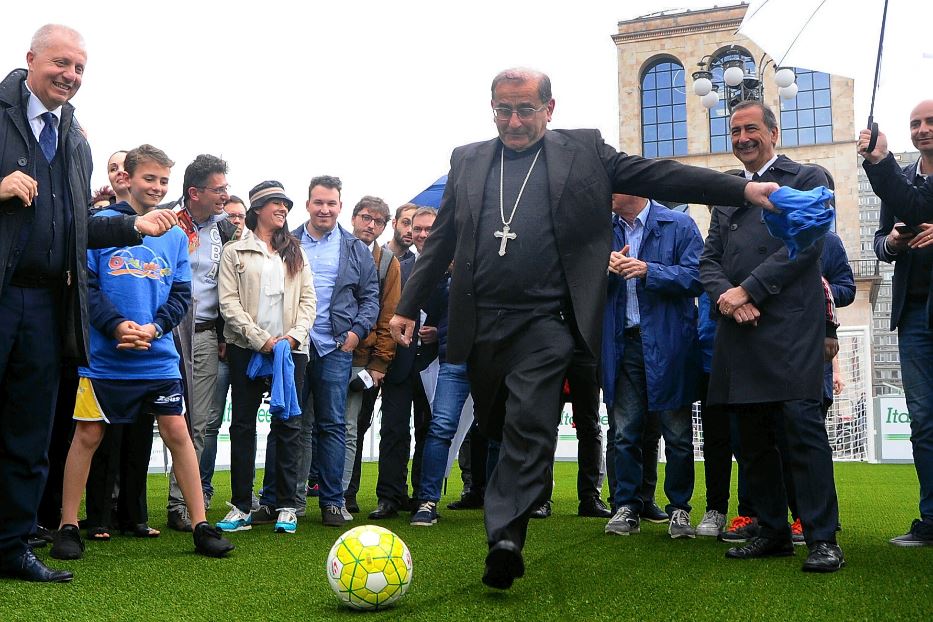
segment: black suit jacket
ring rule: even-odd
[[[933,221],[933,176],[929,176],[924,183],[918,186],[913,185],[913,176],[908,177],[899,169],[894,156],[890,154],[876,165],[872,165],[867,161],[863,161],[863,167],[867,174],[873,190],[891,209],[895,216],[906,224],[913,226]],[[912,172],[916,175],[916,169]]]
[[[742,404],[785,401],[795,399],[821,399],[825,329],[825,298],[821,283],[820,260],[823,244],[822,239],[800,252],[794,260],[789,260],[786,245],[769,233],[763,221],[761,207],[718,207],[713,208],[708,235],[700,261],[700,278],[712,304],[712,313],[718,320],[707,401],[712,404]],[[821,168],[797,163],[780,156],[760,180],[804,190],[828,184]],[[738,284],[743,287],[761,313],[757,326],[740,325],[730,318],[718,316],[716,302],[722,293]]]
[[[611,245],[611,192],[625,193],[658,199],[705,204],[722,203],[743,204],[745,180],[705,169],[683,165],[675,161],[647,159],[618,152],[606,144],[597,130],[546,130],[543,140],[547,159],[550,202],[558,251],[572,300],[573,312],[586,349],[593,358],[599,356],[603,313],[606,291],[606,271]],[[450,172],[433,231],[402,294],[396,313],[407,318],[415,318],[453,258],[454,264],[450,291],[449,326],[447,360],[453,363],[465,362],[473,344],[476,323],[473,272],[477,243],[475,233],[483,203],[485,182],[500,142],[496,139],[459,147],[452,154]]]
[[[888,200],[898,201],[898,194],[885,191],[892,182],[895,188],[902,184],[895,178],[888,179],[892,172],[889,168],[886,174],[878,178],[877,173],[882,170],[876,167],[866,167],[866,171],[871,170],[875,172],[870,178],[873,188],[877,185],[882,192],[878,196],[883,199],[880,209],[879,226],[874,235],[874,250],[877,257],[882,261],[893,263],[895,267],[892,282],[892,292],[890,326],[892,331],[897,328],[906,303],[909,286],[909,276],[914,255],[910,250],[894,254],[889,253],[885,247],[885,239],[900,219],[895,213],[895,206],[899,203],[889,203]],[[908,183],[916,177],[918,163],[914,162],[892,173]],[[881,196],[883,193],[888,199]]]

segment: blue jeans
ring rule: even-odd
[[[215,467],[219,429],[220,429],[226,409],[226,400],[230,383],[229,366],[227,362],[219,361],[214,397],[214,412],[206,424],[203,448],[199,463],[202,485],[205,495],[209,498],[213,496],[214,490],[212,483]]]
[[[898,330],[902,380],[910,417],[911,439],[914,463],[920,486],[920,498],[919,507],[921,518],[927,521],[933,521],[933,331],[927,325],[926,303],[908,301],[900,320]]]
[[[470,392],[466,364],[452,364],[444,362],[440,366],[432,409],[432,417],[426,439],[422,461],[422,469],[420,487],[420,500],[438,502],[441,495],[441,485],[444,478],[450,446],[459,424],[462,408]]]
[[[617,376],[615,401],[612,411],[615,426],[615,455],[616,489],[613,494],[616,507],[628,506],[638,513],[643,509],[643,501],[639,493],[643,477],[643,460],[642,443],[648,411],[647,383],[645,374],[643,348],[640,336],[630,337],[626,335],[624,354]],[[687,405],[680,409],[660,412],[662,435],[665,441],[667,462],[665,470],[664,490],[669,502],[666,507],[669,514],[675,509],[690,511],[690,501],[693,492],[695,467],[693,461],[691,406]]]
[[[342,481],[346,449],[345,444],[346,427],[345,416],[347,396],[347,387],[350,381],[352,366],[352,353],[335,350],[322,357],[318,355],[312,343],[306,378],[310,393],[309,397],[313,402],[313,409],[306,409],[303,419],[310,413],[314,418],[313,434],[316,439],[315,448],[317,454],[313,459],[318,468],[320,490],[319,507],[332,506],[342,507],[344,503]],[[305,473],[304,467],[309,466],[309,455],[305,455],[300,463],[300,472]],[[302,449],[308,453],[307,440],[305,436]],[[303,422],[303,435],[309,427]]]

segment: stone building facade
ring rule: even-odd
[[[742,5],[655,14],[618,23],[618,32],[612,36],[618,54],[619,143],[621,150],[633,154],[643,154],[643,79],[658,62],[667,60],[682,67],[681,87],[685,93],[686,153],[673,155],[674,159],[689,164],[725,171],[741,168],[741,164],[730,151],[711,153],[712,145],[710,113],[693,92],[693,74],[699,62],[732,50],[742,51],[754,60],[755,72],[762,76],[764,101],[783,119],[781,101],[774,79],[773,63],[753,41],[736,33],[748,6]],[[856,155],[853,81],[845,76],[825,76],[831,100],[831,137],[826,135],[814,144],[786,146],[779,142],[776,150],[799,162],[819,164],[829,171],[835,180],[836,204],[836,230],[844,242],[850,261],[860,258],[859,166]],[[858,291],[855,303],[840,311],[840,319],[846,326],[872,326],[871,300],[881,281],[872,270],[856,270]],[[708,208],[701,205],[692,205],[687,209],[705,235],[709,222]]]

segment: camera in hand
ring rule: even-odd
[[[360,392],[373,387],[375,383],[373,379],[366,369],[363,369],[353,378],[349,385],[349,389],[354,392]]]

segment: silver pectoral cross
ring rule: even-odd
[[[504,223],[501,231],[495,231],[494,236],[501,239],[499,250],[498,252],[499,256],[504,256],[506,253],[506,248],[508,241],[517,238],[517,234],[510,231],[510,226]]]

